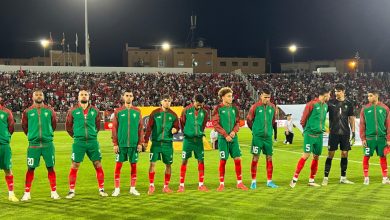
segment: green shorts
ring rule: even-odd
[[[314,134],[316,135],[310,134],[304,134],[304,140],[303,151],[306,153],[313,153],[314,155],[318,155],[318,156],[322,154],[323,142],[323,134]]]
[[[173,143],[171,142],[152,142],[152,145],[150,151],[150,162],[155,162],[162,159],[163,163],[168,165],[173,163]]]
[[[200,161],[203,161],[204,159],[204,151],[203,138],[187,138],[185,137],[183,141],[182,159],[188,159],[192,157],[192,152],[193,150],[196,159]]]
[[[94,141],[89,140],[88,142],[84,141],[75,141],[72,146],[72,153],[71,158],[73,162],[79,163],[83,161],[85,154],[86,153],[88,157],[91,161],[100,161],[102,158],[98,140],[92,140]]]
[[[7,145],[0,145],[0,169],[7,170],[11,170],[12,166],[12,156],[11,149],[9,144],[5,144]]]
[[[42,156],[45,162],[47,168],[48,167],[54,167],[55,163],[55,150],[54,145],[51,141],[50,143],[45,143],[41,145],[43,146],[30,146],[28,147],[27,156],[27,164],[29,168],[35,168],[39,167],[40,163],[40,157]]]
[[[237,135],[233,140],[232,142],[227,142],[225,138],[223,137],[218,137],[218,148],[220,155],[220,159],[223,160],[227,160],[229,157],[229,153],[232,158],[242,157],[241,156],[241,150],[239,146],[238,139]]]
[[[138,161],[138,154],[137,147],[119,147],[119,152],[120,153],[116,154],[116,162],[124,162],[128,161],[131,163],[137,163]]]
[[[257,137],[253,136],[252,140],[251,153],[257,155],[259,155],[261,151],[262,151],[264,155],[271,156],[273,155],[273,144],[272,137],[265,138],[263,137]]]
[[[387,145],[386,138],[382,137],[384,138],[367,138],[367,147],[365,148],[363,148],[365,157],[366,156],[372,156],[374,155],[374,151],[376,151],[377,155],[381,157],[385,156],[384,155],[384,149],[386,146]]]

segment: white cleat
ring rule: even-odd
[[[12,191],[11,193],[10,191],[9,195],[9,199],[8,197],[9,201],[14,202],[18,202],[19,200]]]
[[[99,195],[102,197],[106,197],[109,195],[103,190],[105,189],[99,189]]]
[[[289,184],[291,188],[294,188],[296,185],[297,181],[291,180],[290,184]]]
[[[364,180],[363,184],[365,185],[369,185],[369,177],[365,177]]]
[[[129,193],[132,195],[136,196],[140,196],[140,194],[135,188],[131,188],[133,189],[130,189]]]
[[[315,187],[320,187],[320,185],[314,182],[310,182],[309,181],[308,186]]]
[[[67,196],[64,198],[68,199],[71,199],[75,197],[75,192],[71,191],[69,191]]]
[[[31,196],[29,192],[25,192],[22,198],[21,197],[21,201],[26,201],[31,200]]]
[[[120,188],[115,188],[111,196],[114,197],[115,197],[119,196],[120,192]]]
[[[390,184],[390,182],[389,178],[384,179],[382,180],[382,184]]]
[[[340,183],[343,184],[356,184],[354,182],[347,180],[349,179],[343,178],[341,180],[340,178]]]
[[[51,198],[55,200],[61,199],[60,198],[60,197],[57,192],[58,191],[52,191],[51,194]]]
[[[327,186],[328,184],[328,178],[326,177],[324,177],[323,182],[320,184],[323,186]]]

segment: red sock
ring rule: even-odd
[[[115,170],[114,175],[114,182],[115,188],[120,188],[120,174],[123,163],[121,162],[116,162]]]
[[[150,184],[154,184],[154,182],[155,172],[149,172],[149,180]]]
[[[304,158],[300,158],[299,162],[298,162],[296,170],[294,176],[295,179],[298,179],[298,177],[305,164],[306,160]]]
[[[251,167],[251,174],[252,180],[256,180],[257,169],[258,161],[256,161],[252,160]]]
[[[225,169],[226,161],[227,160],[220,160],[219,169],[220,178],[220,182],[224,182]]]
[[[364,177],[368,177],[369,165],[369,161],[370,157],[366,156],[364,156],[363,159],[363,169]]]
[[[241,159],[236,159],[235,161],[234,159],[235,166],[236,176],[238,181],[241,181],[242,180],[241,165]]]
[[[34,170],[28,170],[26,174],[25,188],[25,192],[30,192],[31,187],[33,179],[34,179]]]
[[[204,169],[205,171],[204,167],[204,163],[203,162],[199,162],[201,163],[198,163],[198,170],[199,174],[198,175],[199,179],[199,183],[203,183],[204,181]]]
[[[183,164],[181,165],[180,176],[180,184],[184,184],[185,180],[186,171],[187,165]]]
[[[137,172],[137,164],[135,163],[131,163],[131,187],[135,187],[136,186]]]
[[[387,171],[388,173],[387,165],[387,161],[386,157],[380,157],[380,163],[382,170],[382,175],[383,177],[387,177]]]
[[[54,170],[53,171],[49,171],[48,173],[48,177],[51,189],[51,191],[56,191],[56,174]]]
[[[165,177],[164,186],[168,186],[170,181],[171,175],[172,174],[169,174],[165,173]]]
[[[75,188],[77,176],[78,169],[71,168],[70,170],[69,177],[69,188],[72,190],[76,189]]]
[[[10,176],[5,176],[6,181],[8,188],[9,191],[13,191],[14,189],[14,184],[13,175],[8,175]]]
[[[314,179],[318,169],[318,159],[313,159],[311,164],[311,168],[310,179]]]
[[[273,165],[272,160],[270,161],[267,160],[266,169],[267,167],[267,180],[271,181],[272,180],[273,170]]]
[[[104,187],[104,173],[101,165],[99,168],[95,168],[96,172],[96,177],[98,181],[98,185],[99,189],[103,189]]]

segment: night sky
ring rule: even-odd
[[[390,0],[242,0],[238,1],[226,0],[89,0],[89,30],[91,41],[91,63],[95,66],[122,66],[122,49],[127,41],[130,46],[151,47],[164,41],[168,41],[179,47],[184,46],[189,30],[191,13],[198,15],[198,27],[196,35],[205,39],[206,45],[218,49],[219,56],[266,57],[266,41],[269,40],[271,58],[274,70],[279,70],[279,62],[290,62],[292,58],[285,47],[291,43],[296,43],[300,48],[295,57],[296,61],[319,59],[352,58],[358,50],[361,58],[372,58],[374,71],[390,71]],[[75,32],[79,37],[79,51],[84,52],[84,0],[2,0],[0,4],[0,57],[5,58],[30,57],[44,54],[37,40],[48,36],[51,31],[55,41],[60,41],[64,31],[71,50],[75,50]]]

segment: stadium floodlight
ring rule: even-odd
[[[41,40],[40,41],[40,42],[43,48],[47,48],[49,46],[50,42],[49,40],[43,39]]]
[[[298,48],[296,44],[291,44],[288,48],[288,49],[292,56],[292,64],[294,64],[294,56]]]
[[[45,57],[45,51],[48,46],[49,46],[50,42],[50,41],[46,39],[42,39],[41,41],[40,39],[40,43],[43,48],[44,52],[44,56],[42,57]]]
[[[161,46],[164,51],[166,51],[170,50],[171,46],[168,42],[164,42]]]
[[[288,49],[289,49],[290,52],[294,54],[297,50],[298,48],[295,44],[291,44],[293,45],[290,45]]]
[[[355,69],[356,65],[356,62],[355,61],[351,61],[350,63],[349,61],[349,65],[351,69]]]

